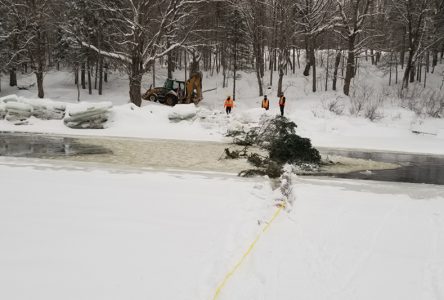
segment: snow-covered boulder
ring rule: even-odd
[[[0,97],[0,103],[17,102],[19,101],[19,99],[17,95],[13,94],[14,95],[9,95],[2,97]]]
[[[60,120],[64,118],[66,107],[64,103],[57,102],[47,99],[24,99],[21,101],[28,104],[33,107],[33,116],[37,118],[45,120],[49,120],[53,119]]]
[[[10,101],[5,104],[6,112],[6,120],[13,122],[17,125],[24,124],[25,121],[32,115],[33,111],[33,109],[31,105],[25,103]]]
[[[112,104],[111,102],[101,102],[99,103],[82,103],[71,106],[67,114],[64,119],[64,124],[70,128],[83,129],[103,129],[105,122],[107,122]]]
[[[197,112],[196,106],[193,104],[177,104],[172,108],[170,113],[168,115],[169,120],[178,122],[176,121],[188,120],[192,119],[196,116]]]

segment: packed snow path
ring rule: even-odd
[[[0,158],[1,195],[0,200],[0,298],[13,300],[104,299],[211,299],[217,285],[274,210],[274,195],[267,181],[256,179],[247,180],[225,175],[191,175],[184,173],[145,172],[134,169],[99,168],[88,163],[48,163],[26,159]],[[221,292],[220,300],[255,299],[277,300],[296,299],[388,299],[444,299],[444,186],[400,184],[310,178],[297,180],[293,188],[295,199],[293,206],[279,217],[240,269]]]

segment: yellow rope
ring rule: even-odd
[[[243,262],[245,259],[251,252],[259,239],[263,233],[265,233],[269,228],[273,221],[274,221],[285,206],[285,203],[282,204],[281,203],[270,220],[262,230],[255,238],[241,258],[234,266],[225,276],[223,280],[218,286],[216,290],[214,295],[213,300],[217,299],[221,291],[228,281],[237,270]]]

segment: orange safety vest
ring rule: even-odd
[[[269,108],[269,100],[267,99],[263,99],[262,104],[262,108]]]
[[[285,106],[285,102],[286,100],[284,96],[281,96],[279,100],[279,106]]]
[[[231,100],[231,96],[230,98],[226,99],[224,103],[224,107],[231,107],[235,106],[232,104],[234,104],[232,98]]]

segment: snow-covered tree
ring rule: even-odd
[[[145,0],[93,0],[89,3],[94,5],[96,10],[103,14],[108,20],[112,20],[112,28],[108,31],[109,49],[105,50],[97,45],[89,39],[77,36],[70,28],[65,28],[66,32],[71,32],[73,37],[77,38],[79,43],[84,47],[96,52],[100,55],[117,61],[124,67],[129,77],[129,90],[130,101],[139,106],[141,105],[141,83],[143,74],[148,70],[155,60],[182,46],[189,36],[189,29],[193,24],[193,14],[197,12],[198,5],[207,1],[200,0],[159,0],[155,1]]]
[[[304,70],[304,75],[308,77],[311,67],[312,69],[312,88],[313,92],[316,92],[317,81],[316,68],[316,59],[315,52],[318,47],[319,40],[319,36],[332,28],[334,24],[334,11],[333,7],[334,5],[332,0],[296,0],[293,5],[296,12],[294,23],[295,25],[292,35],[303,35],[305,43],[306,55],[306,66]]]
[[[336,0],[339,18],[340,21],[335,25],[340,29],[339,32],[344,38],[347,44],[347,48],[348,52],[347,57],[346,73],[345,77],[343,90],[345,95],[349,95],[351,82],[352,79],[355,75],[355,61],[356,55],[361,46],[358,40],[359,37],[368,25],[369,11],[370,6],[374,0]]]
[[[244,0],[235,2],[232,4],[237,6],[245,25],[245,37],[248,43],[253,47],[254,67],[258,83],[259,96],[263,96],[263,88],[264,66],[265,65],[264,58],[265,35],[268,24],[267,23],[266,11],[267,7],[265,2],[252,0]]]
[[[10,57],[8,64],[10,68],[15,68],[22,63],[29,63],[33,72],[35,73],[37,81],[38,97],[43,98],[44,96],[43,82],[44,78],[44,73],[47,69],[48,39],[55,27],[55,23],[56,17],[54,12],[57,7],[58,2],[51,0],[0,0],[0,5],[6,9],[7,22],[9,23],[9,29],[8,36],[10,45],[8,49]]]

